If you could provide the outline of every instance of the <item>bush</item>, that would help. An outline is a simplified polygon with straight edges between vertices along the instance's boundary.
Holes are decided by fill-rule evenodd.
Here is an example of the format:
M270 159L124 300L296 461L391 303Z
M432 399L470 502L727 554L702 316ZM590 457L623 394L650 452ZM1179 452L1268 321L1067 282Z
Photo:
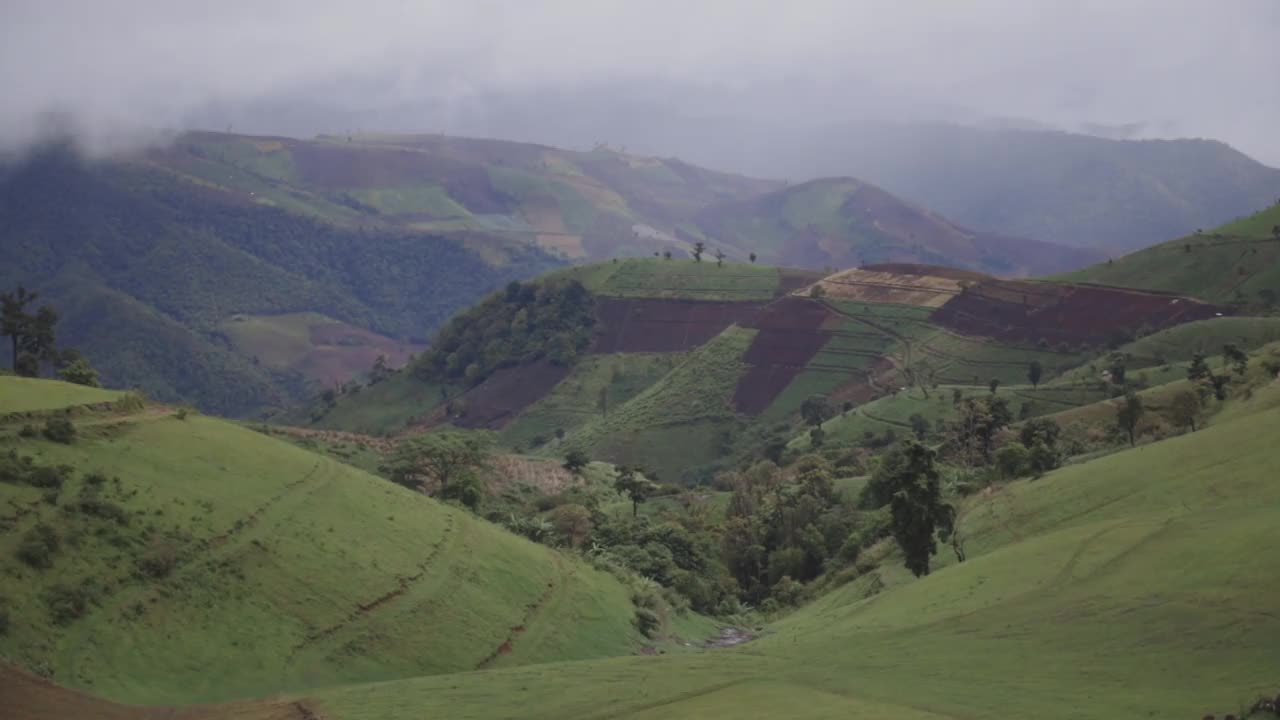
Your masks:
M52 527L42 523L37 525L25 534L16 551L17 557L30 567L37 569L46 569L52 567L54 558L59 550L61 543L60 537Z
M65 625L83 616L96 599L96 593L90 581L86 579L76 586L61 584L53 585L44 592L43 598L52 620L55 624Z
M38 429L32 424L28 423L23 425L18 434L23 438L35 438L39 433Z
M144 575L154 579L161 579L168 576L178 565L178 556L176 550L169 544L154 546L136 561L138 570Z
M175 413L176 419L181 420L185 420L188 416L188 409L185 407L180 407Z
M127 393L119 399L113 404L113 408L116 412L125 413L134 413L142 411L146 406L146 398L144 394L135 390Z
M634 625L641 634L648 638L652 638L655 633L659 628L661 623L657 614L652 610L645 608L636 608L635 615L633 621Z
M65 444L70 444L75 440L77 433L75 426L67 417L50 417L45 423L43 430L43 435L48 439L54 442Z
M7 635L10 624L10 618L8 609L6 605L0 602L0 636L4 636Z
M69 512L78 512L85 515L115 522L120 525L129 525L129 512L116 503L90 496L91 497L82 497L66 507Z

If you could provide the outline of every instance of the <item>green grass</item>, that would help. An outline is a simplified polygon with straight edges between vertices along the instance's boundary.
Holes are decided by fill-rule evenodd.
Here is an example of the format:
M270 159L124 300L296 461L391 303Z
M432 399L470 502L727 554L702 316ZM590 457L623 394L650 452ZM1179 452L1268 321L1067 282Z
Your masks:
M67 463L79 471L52 506L33 487L0 484L5 530L0 537L0 568L11 625L0 639L0 654L31 668L45 668L60 683L120 700L139 703L183 703L259 695L316 686L472 670L508 640L518 624L511 654L496 656L494 666L627 654L639 646L628 591L613 577L406 489L268 436L217 419L146 414L129 420L77 418L82 438L69 446L11 436L0 445L47 464ZM41 521L62 535L62 550L49 570L28 569L13 554L24 533ZM119 480L105 483L101 496L130 512L127 526L69 510L90 470ZM63 626L53 622L42 598L57 583L80 586L90 578L94 599L84 616ZM181 562L168 577L154 580L138 572L137 559L167 547Z
M477 718L815 717L918 718L1034 717L1043 718L1193 717L1237 711L1239 703L1276 690L1274 647L1280 640L1280 626L1272 617L1273 598L1280 589L1280 558L1258 545L1276 523L1280 488L1273 480L1277 408L1203 431L1050 473L1040 480L1018 482L966 504L961 519L970 560L957 566L944 549L933 575L914 582L891 555L881 570L835 590L772 627L766 636L735 651L665 658L630 658L521 668L475 676L455 676L321 690L315 694L322 712L340 720L376 720L414 714ZM870 586L873 576L886 588L876 594Z
M723 431L736 417L732 402L733 394L745 366L741 359L756 331L732 326L693 352L661 379L606 415L593 418L567 437L566 445L622 463L641 463L657 472L665 480L674 480L690 467L716 459L721 453Z
M682 358L679 354L620 354L590 355L579 361L568 376L553 388L550 393L525 410L500 433L505 443L526 447L538 436L545 440L554 437L557 429L571 431L603 413L600 404L602 390L607 389L605 410L613 411L671 371Z
M563 272L579 279L596 294L617 297L746 301L771 299L775 295L779 280L778 268L751 264L729 263L719 267L709 253L701 263L692 260L630 259L575 268Z
M406 372L401 372L380 383L365 387L357 395L344 395L321 417L310 424L316 428L340 430L381 436L392 435L404 429L409 422L425 414L443 402L440 385L421 381Z
M1280 224L1280 205L1275 205L1251 216L1207 232L1160 244L1103 264L1060 276L1062 280L1094 283L1173 292L1216 302L1260 302L1260 291L1269 290L1274 294L1280 286L1280 241L1272 235L1272 227Z
M46 411L72 406L91 405L115 400L122 396L120 392L65 383L51 380L5 376L0 376L0 416L12 413L20 413Z
M312 325L338 322L318 313L290 313L281 315L267 316L235 315L219 325L219 329L227 336L238 350L270 366L287 367L296 363L315 347L311 337Z

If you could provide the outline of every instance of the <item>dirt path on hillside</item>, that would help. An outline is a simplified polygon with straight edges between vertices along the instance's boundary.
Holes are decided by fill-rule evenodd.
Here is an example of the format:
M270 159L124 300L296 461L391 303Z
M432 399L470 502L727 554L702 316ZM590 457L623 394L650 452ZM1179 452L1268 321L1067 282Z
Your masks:
M431 550L417 566L417 571L411 575L398 577L393 588L365 602L361 602L343 619L332 625L308 634L303 641L293 648L290 655L290 660L306 648L324 640L359 622L408 593L414 584L421 580L436 563L443 551L454 544L459 538L460 532L455 527L454 515L450 512L446 517L446 523L439 540L433 545Z
M516 641L536 619L539 614L550 604L558 591L565 585L574 572L557 552L553 557L558 569L558 577L548 582L546 589L534 602L526 606L526 611L518 623L510 627L508 637L488 655L477 664L476 669L483 670L492 666L499 658L512 652Z

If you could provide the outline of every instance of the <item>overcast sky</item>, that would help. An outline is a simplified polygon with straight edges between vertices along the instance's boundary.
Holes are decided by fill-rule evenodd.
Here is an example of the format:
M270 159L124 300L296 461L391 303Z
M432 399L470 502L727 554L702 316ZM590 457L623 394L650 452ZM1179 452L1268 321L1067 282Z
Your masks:
M142 127L175 127L211 121L210 106L233 118L240 106L313 108L317 126L349 119L327 110L360 112L364 122L376 122L382 109L397 130L465 132L451 108L481 106L508 95L549 97L586 88L617 94L644 87L643 102L697 105L700 96L750 98L739 119L747 124L755 113L785 118L785 108L828 108L835 120L871 113L913 119L1012 117L1074 130L1085 124L1143 124L1145 135L1217 137L1275 166L1280 164L1280 0L1049 0L781 1L731 0L560 1L514 0L217 0L2 0L0 9L0 140L10 146L27 141L48 123L48 111L67 113L81 130L101 142ZM296 126L257 114L252 130L285 132ZM414 115L394 114L396 108L431 108Z

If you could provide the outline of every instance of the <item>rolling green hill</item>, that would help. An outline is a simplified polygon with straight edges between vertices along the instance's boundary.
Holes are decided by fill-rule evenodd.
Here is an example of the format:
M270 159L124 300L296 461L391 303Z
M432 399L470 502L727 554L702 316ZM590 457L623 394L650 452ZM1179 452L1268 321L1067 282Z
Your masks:
M1269 611L1280 564L1257 544L1275 523L1280 491L1272 476L1279 395L1273 380L1205 430L1055 470L1042 478L1011 483L967 498L959 509L968 560L958 564L943 551L932 574L917 581L899 567L888 543L874 549L880 564L770 626L762 637L738 649L659 657L630 657L536 664L486 671L312 688L254 703L193 709L194 717L257 717L273 711L341 720L380 720L420 714L478 718L675 718L747 716L906 718L1021 717L1108 719L1135 716L1189 717L1235 713L1278 689L1273 649L1280 631ZM44 718L52 707L95 707L91 698L67 695L9 672L3 678L32 718ZM98 705L119 718L152 717L150 710ZM155 428L181 421L157 418Z
M219 419L176 412L163 406L102 406L114 396L101 390L0 376L0 397L9 408L59 415L52 406L92 406L71 416L79 436L68 445L19 433L31 417L0 418L0 570L7 579L1 592L7 625L0 635L0 656L70 685L126 702L183 703L223 700L326 685L622 654L639 648L629 591L611 575L509 533L460 510L276 439ZM24 482L31 469L16 458L30 458L34 467L61 468Z
M1216 302L1233 304L1256 310L1273 310L1280 306L1280 224L1280 203L1250 216L1210 230L1167 242L1097 265L1058 277L1064 280L1122 286L1178 293Z

